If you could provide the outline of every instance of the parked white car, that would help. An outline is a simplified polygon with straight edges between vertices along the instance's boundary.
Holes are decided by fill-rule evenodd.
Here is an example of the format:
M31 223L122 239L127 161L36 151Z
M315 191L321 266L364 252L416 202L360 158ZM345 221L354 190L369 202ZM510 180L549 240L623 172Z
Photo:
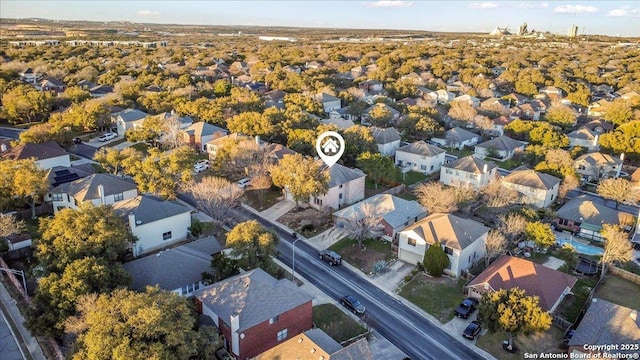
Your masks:
M198 160L195 164L195 166L201 165L205 165L209 166L210 164L209 160L205 159L200 159L202 160Z
M249 178L244 178L240 180L239 179L238 183L237 183L240 188L245 188L249 186L251 181L251 179Z
M117 136L117 134L115 133L106 133L98 137L98 141L105 142L116 138Z
M194 171L197 173L204 171L210 168L208 163L196 163L196 165L194 167Z

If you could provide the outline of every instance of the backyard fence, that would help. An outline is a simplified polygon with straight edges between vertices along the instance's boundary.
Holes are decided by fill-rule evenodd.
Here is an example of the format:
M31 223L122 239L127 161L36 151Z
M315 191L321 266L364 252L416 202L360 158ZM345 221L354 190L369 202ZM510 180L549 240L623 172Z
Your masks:
M382 193L385 194L389 194L394 195L402 192L405 190L406 186L405 184L401 184L399 185L394 187L387 190Z
M36 216L40 216L46 214L53 214L53 203L44 203L35 207ZM16 211L15 216L17 220L26 220L32 218L32 208Z
M640 285L640 275L636 274L633 273L628 271L614 266L610 266L608 269L610 273L624 279L635 283Z
M557 327L564 331L565 331L572 326L571 322L556 314L552 314L552 324Z

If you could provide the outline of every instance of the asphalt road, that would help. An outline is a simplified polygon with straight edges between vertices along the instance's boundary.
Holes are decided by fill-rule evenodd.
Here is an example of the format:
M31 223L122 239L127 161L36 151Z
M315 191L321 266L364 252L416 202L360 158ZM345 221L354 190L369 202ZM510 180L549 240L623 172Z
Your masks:
M0 137L5 137L13 139L19 139L19 134L25 130L21 130L10 128L4 127L0 127Z

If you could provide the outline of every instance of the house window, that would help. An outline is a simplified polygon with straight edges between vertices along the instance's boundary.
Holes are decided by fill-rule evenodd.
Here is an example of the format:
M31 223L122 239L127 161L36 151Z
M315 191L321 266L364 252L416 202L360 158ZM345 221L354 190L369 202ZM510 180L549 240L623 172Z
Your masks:
M410 238L408 238L408 245L413 246L415 247L417 242L416 243L416 239Z
M432 164L430 167L431 172L433 170L434 168L434 167Z
M278 321L279 321L279 315L276 316L271 318L270 317L269 324L272 324Z
M114 201L122 201L124 199L123 194L124 193L116 193L118 194L114 194Z
M425 171L427 169L426 165L421 165L420 169L421 167L421 170Z
M172 232L170 231L168 232L166 232L162 234L163 238L163 240L168 240L172 238Z
M453 170L448 168L446 168L445 171L446 174L453 174Z
M52 194L52 201L63 201L63 195L61 194Z
M453 255L453 249L449 247L445 246L444 245L444 250L447 255Z
M277 339L278 341L282 341L286 339L288 334L288 330L287 329L283 329L277 333Z
M343 194L341 192L339 195L339 199L342 199L343 198Z

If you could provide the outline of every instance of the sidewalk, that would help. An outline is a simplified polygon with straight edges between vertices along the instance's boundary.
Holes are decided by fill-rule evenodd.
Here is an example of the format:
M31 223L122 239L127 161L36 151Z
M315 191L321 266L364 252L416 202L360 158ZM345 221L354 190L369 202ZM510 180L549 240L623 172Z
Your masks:
M35 360L46 360L46 359L37 341L27 329L24 324L25 320L18 308L14 300L10 295L2 283L0 283L0 301L2 304L3 313L5 313L8 321L12 327L17 328L17 334L20 345L26 347L31 356Z
M291 200L282 200L269 208L264 210L258 214L265 219L273 222L294 208L295 208L295 202Z

